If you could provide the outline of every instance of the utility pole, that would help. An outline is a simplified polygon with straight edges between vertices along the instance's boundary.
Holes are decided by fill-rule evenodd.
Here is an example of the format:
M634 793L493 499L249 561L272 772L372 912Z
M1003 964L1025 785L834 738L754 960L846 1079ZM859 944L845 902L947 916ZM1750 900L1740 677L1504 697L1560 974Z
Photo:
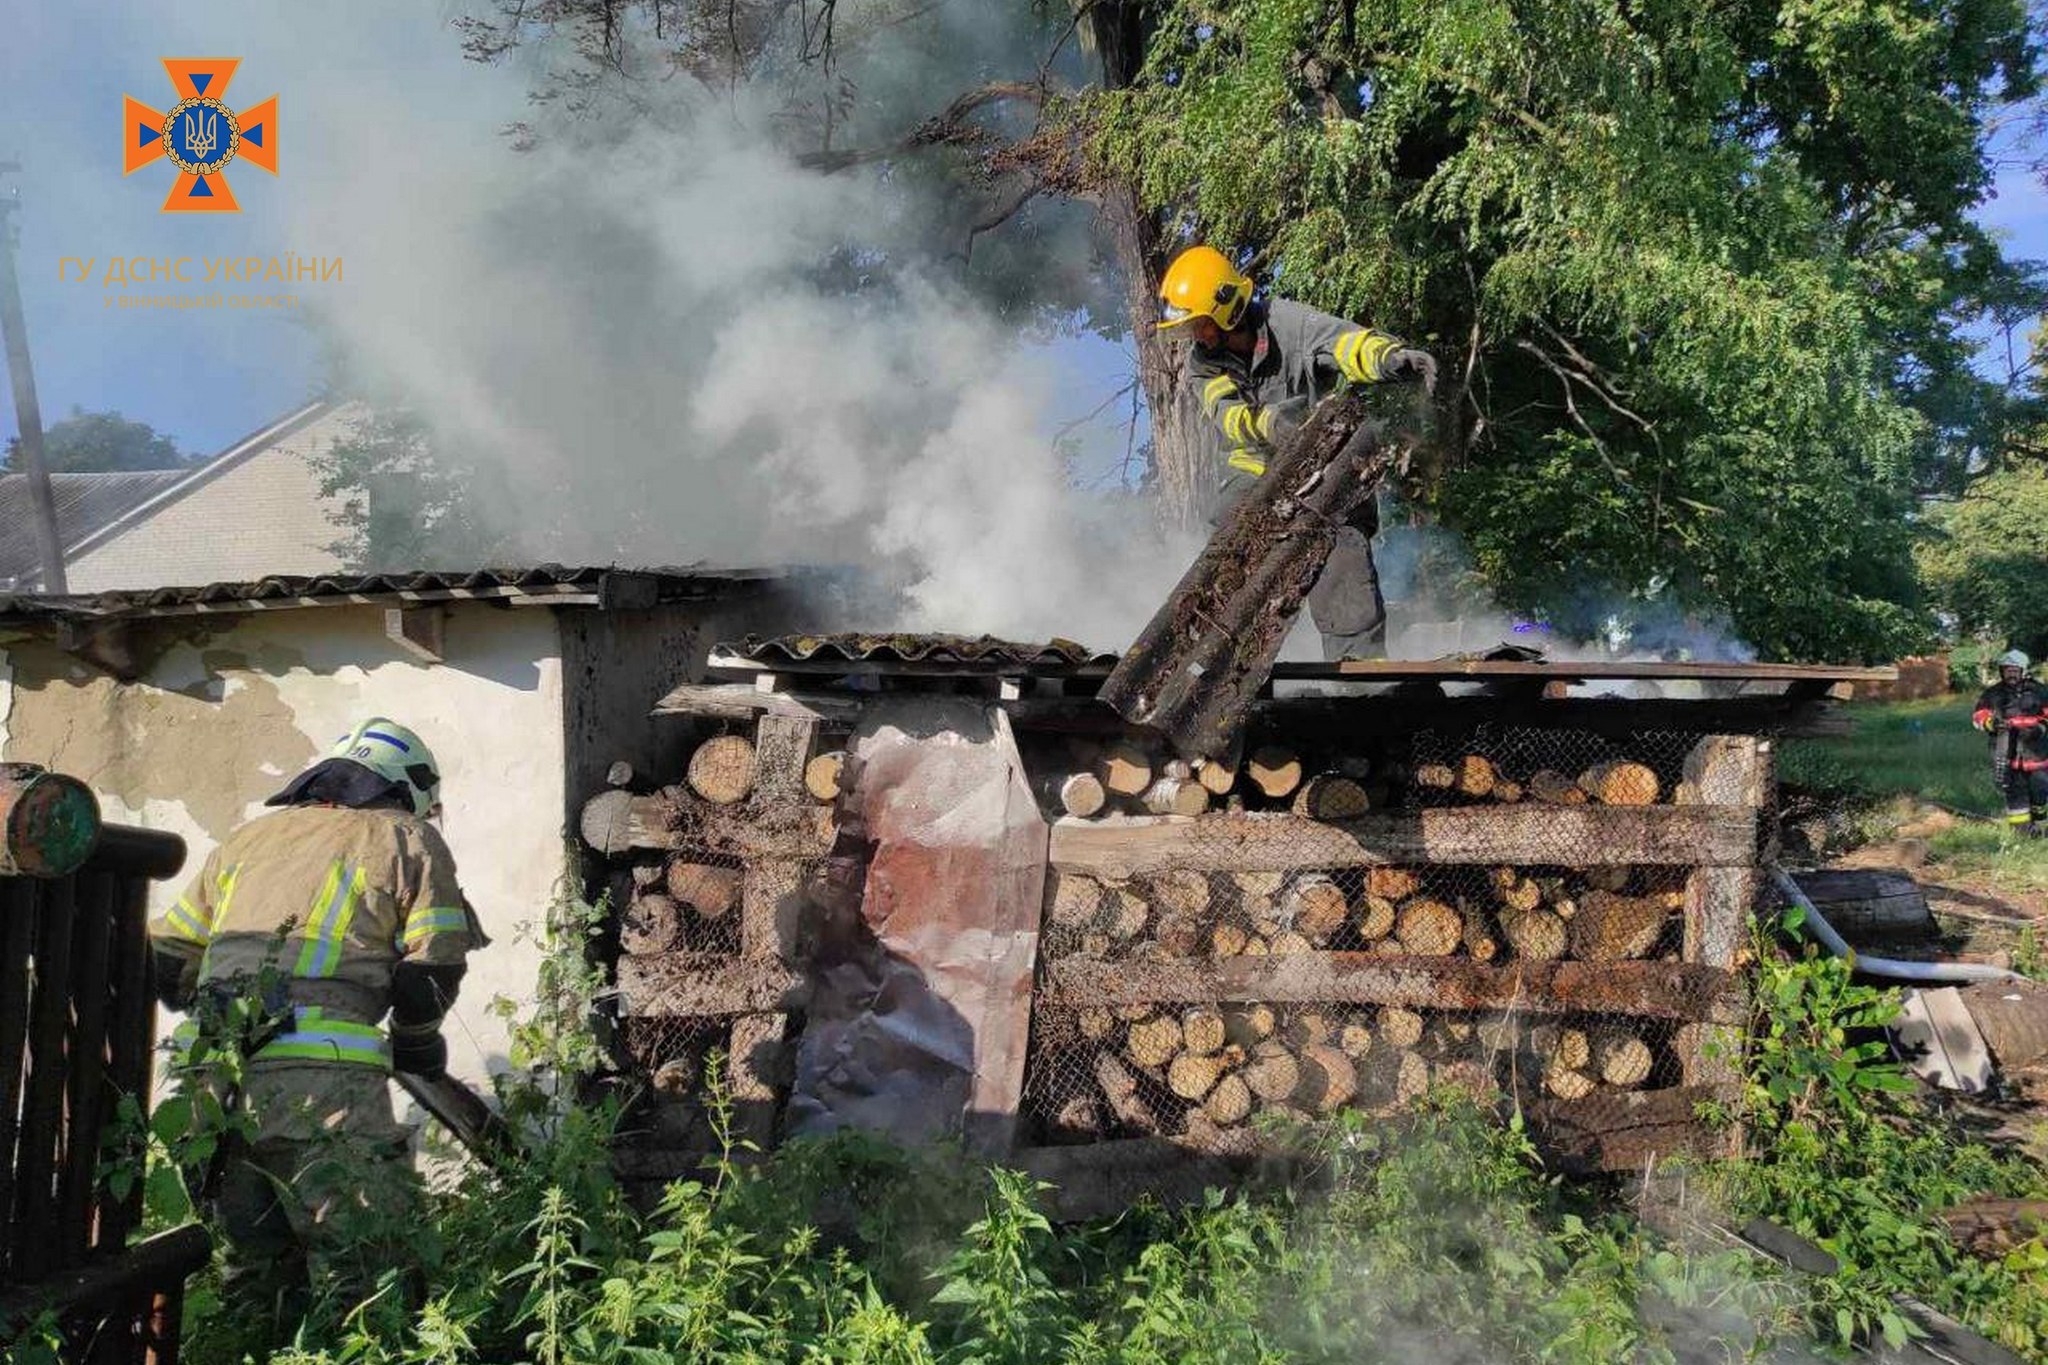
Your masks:
M68 588L51 484L44 461L43 434L16 271L13 233L9 215L19 208L19 187L0 199L0 339L3 339L19 429L19 451L35 514L38 552L42 567L41 590L47 594L65 594ZM0 174L20 172L19 162L0 161Z

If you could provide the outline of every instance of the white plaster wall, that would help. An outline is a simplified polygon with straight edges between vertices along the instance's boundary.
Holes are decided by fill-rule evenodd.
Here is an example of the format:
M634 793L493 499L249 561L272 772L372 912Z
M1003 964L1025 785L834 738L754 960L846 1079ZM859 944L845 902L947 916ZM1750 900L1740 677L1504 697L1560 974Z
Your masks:
M451 609L445 628L445 662L430 666L400 654L383 635L381 608L354 607L256 613L168 645L136 684L119 684L44 645L12 645L13 704L0 757L46 764L92 784L109 820L176 832L189 843L188 877L235 822L262 813L262 800L366 715L387 715L416 729L434 750L444 772L442 828L458 860L463 884L493 943L470 958L470 972L446 1028L453 1071L474 1083L506 1064L507 1027L488 1006L496 995L526 1004L533 994L541 950L524 926L539 925L565 869L563 713L558 628L552 611L462 604ZM183 889L175 882L155 888L156 909Z

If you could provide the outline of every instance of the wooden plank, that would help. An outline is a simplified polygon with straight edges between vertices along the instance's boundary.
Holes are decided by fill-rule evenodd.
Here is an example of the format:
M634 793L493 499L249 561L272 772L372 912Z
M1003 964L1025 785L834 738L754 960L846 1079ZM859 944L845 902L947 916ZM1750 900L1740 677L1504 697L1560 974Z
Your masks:
M1575 729L1628 738L1646 730L1672 730L1695 734L1769 732L1780 736L1819 737L1848 735L1854 729L1848 717L1819 702L1796 703L1777 695L1695 700L1588 697L1418 696L1381 691L1373 694L1292 696L1253 702L1250 719L1262 727L1314 729L1325 741L1372 740L1423 729L1450 733L1484 724ZM1126 725L1104 702L1086 695L1063 697L1028 696L1001 706L1019 727L1099 735L1124 733Z
M762 691L746 683L703 684L687 683L670 690L651 710L654 715L691 715L747 721L764 714L850 725L857 721L864 702L854 696L836 697L814 692Z
M801 806L790 804L765 814L753 800L734 807L713 806L679 785L640 795L613 788L590 798L579 813L579 830L584 841L597 852L615 856L635 851L699 850L728 854L742 859L765 858L815 859L826 855L832 842L832 809L805 797Z
M109 969L115 918L115 882L110 874L77 874L73 969L68 983L73 997L73 1025L67 1047L68 1061L66 1132L58 1195L60 1251L59 1266L68 1267L83 1261L93 1242L96 1175L100 1152L101 1126L110 1109L105 1091L107 1029L110 1001Z
M1934 937L1940 932L1924 891L1910 874L1882 869L1825 869L1793 873L1793 880L1851 946L1875 940Z
M58 1266L56 1179L63 1137L62 1124L66 1075L65 1045L71 1006L69 983L73 953L74 887L69 878L44 885L35 948L35 980L30 1015L28 1058L20 1135L15 1161L17 1222L11 1274L20 1283L39 1280Z
M10 1274L17 1222L15 1171L31 1006L31 959L40 913L38 883L28 878L0 878L0 1283L17 1277Z
M1320 822L1279 813L1215 814L1198 817L1131 817L1086 822L1062 818L1051 831L1050 862L1057 870L1089 873L1114 880L1174 869L1198 871L1267 871L1383 864L1706 865L1741 865L1753 862L1757 815L1753 809L1720 806L1570 807L1526 803L1515 806L1474 807L1376 814L1345 822Z
M688 1018L778 1011L801 1007L800 997L806 979L775 960L736 959L725 954L669 954L653 957L621 957L616 968L621 1017Z
M1701 866L1688 873L1684 889L1684 961L1709 967L1732 968L1750 937L1753 911L1760 885L1753 844L1751 855L1738 866ZM1770 742L1750 735L1719 735L1702 738L1688 755L1683 768L1684 783L1704 801L1733 803L1760 809L1770 800ZM1692 1026L1681 1029L1674 1040L1686 1084L1697 1086L1730 1086L1739 1081L1743 1038L1736 1021L1717 1021L1714 1027Z
M149 882L141 876L130 875L119 878L113 944L113 997L109 1041L108 1079L114 1101L132 1096L144 1113L149 1112L155 1036L156 1002L149 988L151 950L147 935ZM130 1231L139 1224L143 1210L143 1182L137 1180L127 1200L105 1199L97 1245L108 1247L124 1246Z
M1697 1118L1697 1108L1704 1104L1731 1105L1739 1093L1734 1085L1689 1085L1661 1090L1641 1091L1602 1090L1582 1100L1564 1101L1546 1097L1530 1101L1527 1110L1531 1131L1547 1161L1570 1173L1641 1170L1656 1161L1679 1155L1723 1155L1725 1140Z
M765 1149L774 1139L779 1107L778 1098L787 1068L786 1016L780 1013L745 1014L735 1019L731 1030L728 1087L732 1104L735 1137Z
M1459 659L1419 660L1349 659L1331 663L1284 663L1274 666L1275 679L1337 677L1378 680L1453 680L1473 678L1536 678L1571 681L1620 680L1668 680L1823 683L1896 681L1897 669L1891 666L1865 667L1822 664L1629 661L1538 661Z
M1356 951L1259 957L1133 961L1074 955L1050 963L1045 970L1044 996L1066 1006L1178 1002L1342 1002L1491 1012L1513 1010L1531 1013L1598 1012L1732 1024L1741 1018L1741 995L1733 972L1693 964L1638 961L1513 963L1494 967L1456 958L1390 957Z

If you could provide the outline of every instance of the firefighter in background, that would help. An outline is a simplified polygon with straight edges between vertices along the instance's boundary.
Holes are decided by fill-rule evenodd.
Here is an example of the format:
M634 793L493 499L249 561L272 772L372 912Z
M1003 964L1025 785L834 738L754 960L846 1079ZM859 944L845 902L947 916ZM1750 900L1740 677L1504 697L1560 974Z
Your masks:
M448 1049L439 1027L464 975L467 954L487 942L458 884L455 860L430 819L439 802L440 767L416 733L385 718L366 720L265 804L284 808L238 826L216 849L186 893L151 926L158 997L171 1007L218 1018L223 1002L261 992L264 1026L240 1037L239 1094L218 1096L244 1118L209 1174L211 1203L228 1241L229 1282L240 1302L269 1302L302 1311L307 1291L330 1305L349 1307L372 1291L381 1272L410 1263L408 1223L417 1193L405 1129L396 1122L387 1084L392 1068L434 1078L445 1071Z
M1283 298L1256 298L1251 280L1212 246L1193 246L1170 264L1160 290L1164 329L1184 329L1192 341L1186 353L1185 381L1223 441L1221 506L1226 509L1262 475L1278 438L1306 417L1308 408L1343 384L1409 379L1434 390L1437 363L1427 352L1403 347L1397 339ZM1369 499L1339 531L1329 561L1306 601L1322 638L1325 659L1384 656L1385 607L1369 542L1379 527L1376 499Z
M2036 836L2048 835L2048 752L2048 692L2027 674L2031 662L2025 654L2014 649L1998 658L1999 681L1983 691L1972 714L1973 725L1991 736L1992 777L2004 800L2006 822L2013 827L2029 827Z

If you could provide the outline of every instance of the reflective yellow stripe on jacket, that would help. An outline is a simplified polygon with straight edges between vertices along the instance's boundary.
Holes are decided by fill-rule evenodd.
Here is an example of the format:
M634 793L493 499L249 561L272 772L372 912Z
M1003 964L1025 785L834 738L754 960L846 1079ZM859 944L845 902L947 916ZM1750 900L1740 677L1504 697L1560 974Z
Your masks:
M404 924L400 945L402 951L435 934L462 931L468 929L468 916L462 907L429 906L415 909L409 913Z
M1360 383L1376 382L1380 377L1380 366L1385 357L1399 345L1394 338L1367 329L1346 333L1333 344L1331 352L1339 371L1347 378Z
M341 964L345 938L363 895L364 877L362 868L346 868L338 861L330 865L328 876L314 902L300 952L294 968L294 976L313 978L332 976Z
M252 1061L305 1061L367 1066L389 1070L391 1050L381 1027L328 1017L321 1007L301 1007L294 1010L293 1026L257 1050ZM188 1019L173 1031L173 1042L182 1054L188 1054L199 1036L197 1022Z

